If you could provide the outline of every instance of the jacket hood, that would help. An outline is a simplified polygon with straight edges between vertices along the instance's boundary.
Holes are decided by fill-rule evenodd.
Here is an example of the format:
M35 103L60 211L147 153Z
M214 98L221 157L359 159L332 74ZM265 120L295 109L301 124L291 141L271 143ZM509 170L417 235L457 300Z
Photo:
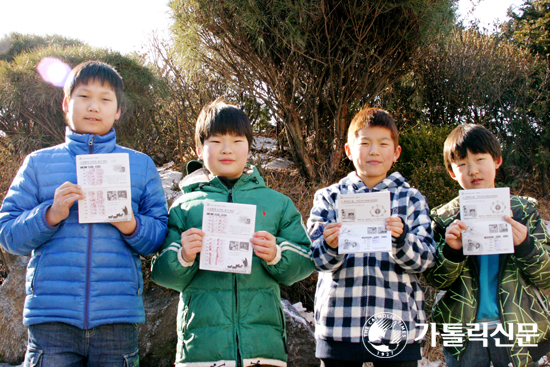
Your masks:
M227 189L223 183L219 180L218 176L213 176L204 166L202 162L196 161L190 161L187 165L186 170L188 174L180 182L179 186L183 193L187 193L200 189L205 186L212 186ZM255 166L247 165L243 170L243 174L235 185L235 188L239 187L239 189L247 189L247 184L251 183L255 184L249 188L266 187L263 179Z
M93 144L93 153L110 153L116 148L116 131L112 128L106 135L81 134L77 133L67 126L65 133L65 143L70 152L71 151L74 155L89 154L89 147Z

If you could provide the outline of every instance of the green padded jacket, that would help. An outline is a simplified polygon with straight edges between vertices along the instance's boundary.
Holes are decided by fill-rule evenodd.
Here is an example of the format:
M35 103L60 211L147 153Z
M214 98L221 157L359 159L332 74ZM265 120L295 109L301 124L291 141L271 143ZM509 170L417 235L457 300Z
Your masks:
M535 208L533 199L511 195L511 217L528 228L528 236L522 244L515 246L514 254L500 254L499 259L499 274L498 303L501 322L509 333L511 323L515 335L518 323L536 323L538 338L532 338L531 343L538 346L520 346L519 339L515 338L512 346L508 348L510 357L515 367L524 366L534 366L539 359L550 350L550 304L541 289L550 288L550 237L545 224ZM459 199L455 198L451 202L433 209L431 214L434 237L437 244L436 265L425 273L428 283L445 291L434 306L432 316L440 333L444 324L464 324L475 323L478 308L479 288L479 268L476 256L464 256L461 250L454 250L445 243L445 230L455 219L459 218ZM445 347L458 361L467 344L466 339L461 347Z
M280 283L288 285L307 277L315 270L311 258L310 241L307 235L299 212L289 198L267 187L255 167L246 167L245 172L230 191L217 177L212 177L206 169L202 168L186 176L180 185L184 194L172 206L169 213L168 235L163 247L153 260L151 278L158 284L181 292L178 310L177 325L178 340L176 356L176 366L246 366L258 364L285 366L287 361L285 319L280 300ZM266 230L277 238L278 256L268 264L254 254L250 274L241 274L199 270L199 254L193 263L186 263L181 256L181 233L190 228L202 228L203 205L205 201L231 202L257 205L255 231Z

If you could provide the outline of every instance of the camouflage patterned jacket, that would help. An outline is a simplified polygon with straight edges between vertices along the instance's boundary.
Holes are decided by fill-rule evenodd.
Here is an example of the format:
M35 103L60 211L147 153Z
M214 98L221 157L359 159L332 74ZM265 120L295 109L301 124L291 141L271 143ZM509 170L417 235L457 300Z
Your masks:
M513 219L527 226L529 232L526 240L515 248L515 254L501 254L499 261L499 294L498 301L501 322L509 333L511 324L515 335L518 323L536 323L538 338L531 338L531 343L538 346L521 347L518 338L514 339L513 346L509 347L509 355L515 367L536 365L537 360L550 350L550 305L546 297L539 289L550 288L550 237L545 224L536 210L532 199L523 197L511 196L511 215ZM467 324L475 322L478 309L479 289L479 268L476 256L464 256L461 250L454 250L445 243L445 230L460 214L458 197L450 202L433 209L431 214L434 237L437 244L436 265L425 273L428 282L435 287L446 291L433 308L433 320L437 325L438 330L442 332L442 324ZM445 347L458 361L467 344L466 339L461 347Z

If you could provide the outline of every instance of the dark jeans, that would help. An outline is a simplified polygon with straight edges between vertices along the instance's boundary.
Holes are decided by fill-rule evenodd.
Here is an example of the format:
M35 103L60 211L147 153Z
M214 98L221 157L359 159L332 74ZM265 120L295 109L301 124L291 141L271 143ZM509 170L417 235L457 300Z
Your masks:
M24 367L139 367L138 342L138 326L134 324L112 324L102 325L92 329L85 330L63 323L43 323L29 326L28 335L28 345L25 357Z
M328 359L321 359L321 367L362 367L363 362L359 362ZM374 367L418 367L418 360L410 361L393 361L389 360L385 361L372 362Z
M487 338L488 346L484 347L482 341L469 341L459 361L457 361L444 347L443 351L445 357L445 361L448 367L489 367L492 361L494 367L507 367L511 362L508 355L508 347L500 346L496 346L494 337ZM502 343L508 343L510 342L504 339Z

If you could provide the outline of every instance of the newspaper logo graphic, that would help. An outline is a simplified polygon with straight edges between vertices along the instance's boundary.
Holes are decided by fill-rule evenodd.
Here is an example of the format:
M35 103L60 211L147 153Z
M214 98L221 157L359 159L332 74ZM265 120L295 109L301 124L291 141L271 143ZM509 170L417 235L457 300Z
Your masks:
M377 204L371 208L370 213L373 217L381 217L385 215L386 211L386 209L382 206Z
M373 355L380 358L391 358L402 352L406 345L408 333L408 330L403 320L394 314L382 312L374 315L368 318L362 330L362 338L363 344L368 351Z

